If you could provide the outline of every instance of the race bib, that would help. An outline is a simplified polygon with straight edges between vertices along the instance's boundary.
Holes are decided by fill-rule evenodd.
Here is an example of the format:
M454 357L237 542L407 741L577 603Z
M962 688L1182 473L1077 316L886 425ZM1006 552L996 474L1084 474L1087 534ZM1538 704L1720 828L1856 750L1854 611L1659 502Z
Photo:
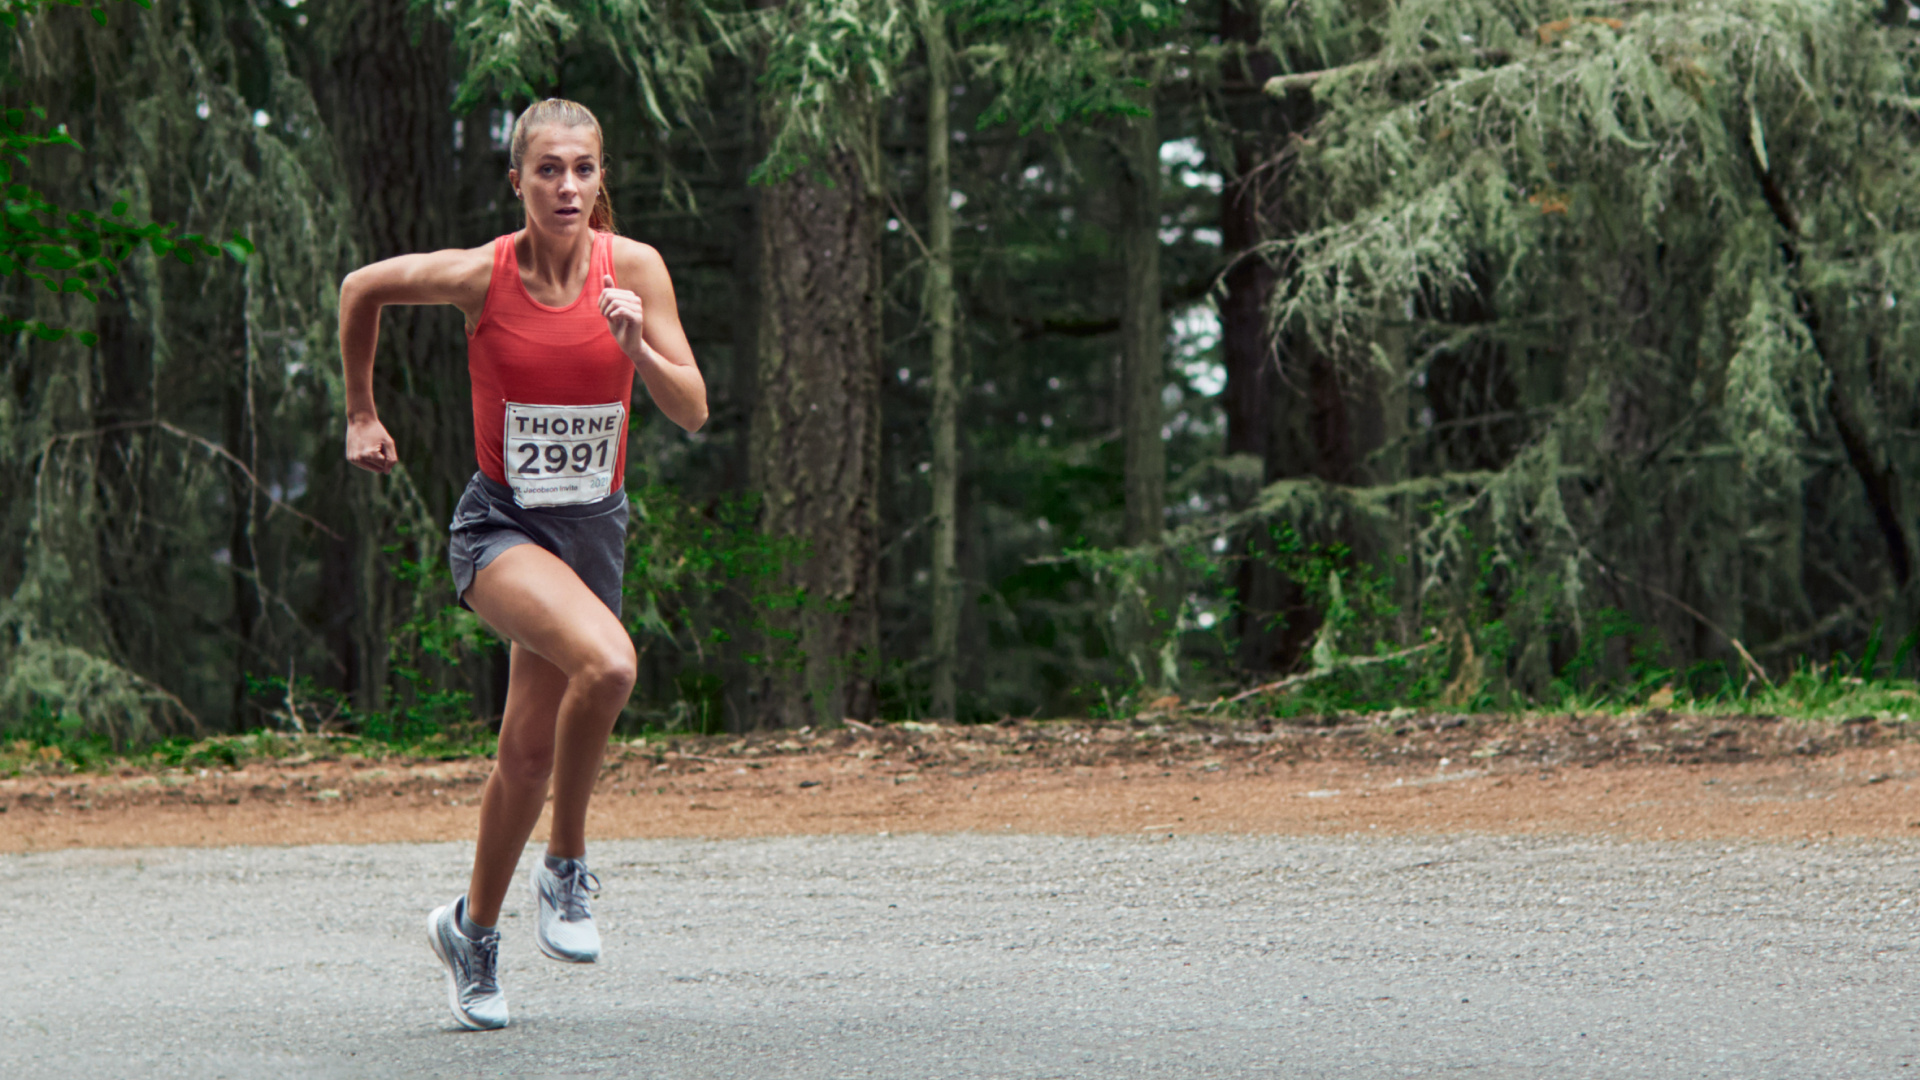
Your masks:
M590 406L529 405L509 402L506 408L504 453L506 475L517 505L528 508L586 503L604 498L611 492L613 476L620 454L625 405L618 403Z

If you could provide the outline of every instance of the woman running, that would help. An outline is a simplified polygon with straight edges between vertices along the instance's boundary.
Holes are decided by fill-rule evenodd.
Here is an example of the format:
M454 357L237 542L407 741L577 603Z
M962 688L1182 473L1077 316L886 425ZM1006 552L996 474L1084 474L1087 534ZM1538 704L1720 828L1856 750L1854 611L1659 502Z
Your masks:
M509 1017L498 975L498 913L552 784L552 813L545 859L531 868L538 948L555 960L593 962L601 945L587 900L600 884L585 866L585 814L608 738L635 682L636 652L619 618L627 505L623 485L628 413L636 371L658 409L689 432L707 418L704 383L681 325L668 271L653 247L615 235L603 164L603 132L589 109L553 98L523 112L512 131L508 180L525 209L525 228L480 248L393 257L364 267L346 277L339 296L348 413L345 456L358 467L387 474L398 461L395 445L376 413L371 380L380 311L386 305L451 304L465 313L478 466L451 519L449 558L459 600L510 642L510 679L494 769L485 787L476 853L467 892L428 916L429 943L447 968L450 1006L463 1027L503 1028Z

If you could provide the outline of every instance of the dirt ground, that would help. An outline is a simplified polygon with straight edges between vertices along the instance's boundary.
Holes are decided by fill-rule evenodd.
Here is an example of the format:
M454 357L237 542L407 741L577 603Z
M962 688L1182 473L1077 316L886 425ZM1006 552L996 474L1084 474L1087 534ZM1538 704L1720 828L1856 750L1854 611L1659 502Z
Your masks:
M1170 716L1110 724L1021 723L965 728L914 724L616 745L608 757L591 811L590 835L601 837L731 837L868 832L1010 831L1059 834L1304 833L1540 833L1671 839L1920 836L1920 746L1903 725L1862 717L1840 724L1800 724L1767 717L1689 717L1657 711L1625 716L1473 717L1396 713L1249 724L1213 724ZM426 761L321 751L229 769L25 776L0 781L0 853L99 847L471 840L489 760Z

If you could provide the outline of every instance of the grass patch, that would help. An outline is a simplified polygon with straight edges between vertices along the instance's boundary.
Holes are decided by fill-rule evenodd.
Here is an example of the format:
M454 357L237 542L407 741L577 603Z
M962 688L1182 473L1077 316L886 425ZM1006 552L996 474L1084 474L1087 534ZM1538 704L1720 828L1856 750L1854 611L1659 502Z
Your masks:
M15 738L0 744L0 777L141 771L237 769L256 762L291 764L344 760L456 760L491 757L497 749L497 737L479 724L454 732L437 731L406 740L390 740L370 736L292 734L262 729L241 735L167 738L134 752L113 753L102 740L78 738Z

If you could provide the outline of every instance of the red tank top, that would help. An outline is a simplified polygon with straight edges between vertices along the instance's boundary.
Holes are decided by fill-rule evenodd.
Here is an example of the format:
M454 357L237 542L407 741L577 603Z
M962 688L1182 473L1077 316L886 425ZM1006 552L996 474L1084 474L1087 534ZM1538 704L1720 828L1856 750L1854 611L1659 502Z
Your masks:
M625 447L635 367L616 341L598 307L603 275L614 275L611 233L594 232L588 272L579 296L566 307L550 307L532 299L521 278L515 246L516 233L495 238L492 275L481 316L468 341L476 458L482 473L503 484L509 484L505 457L507 405L586 406L618 403L623 407L611 490L623 491Z

